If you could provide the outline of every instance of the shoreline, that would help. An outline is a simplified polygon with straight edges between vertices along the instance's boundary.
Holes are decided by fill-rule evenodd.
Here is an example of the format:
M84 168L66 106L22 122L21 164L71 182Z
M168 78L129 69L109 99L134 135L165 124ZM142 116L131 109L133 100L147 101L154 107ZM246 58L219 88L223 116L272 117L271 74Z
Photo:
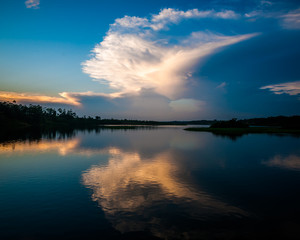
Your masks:
M207 128L199 127L201 128L193 127L189 127L191 128L186 128L183 130L190 131L205 132L209 132L219 134L247 134L252 133L256 134L263 133L271 133L269 134L276 133L283 133L300 134L300 129L288 129L284 128L268 127L259 127L239 128Z

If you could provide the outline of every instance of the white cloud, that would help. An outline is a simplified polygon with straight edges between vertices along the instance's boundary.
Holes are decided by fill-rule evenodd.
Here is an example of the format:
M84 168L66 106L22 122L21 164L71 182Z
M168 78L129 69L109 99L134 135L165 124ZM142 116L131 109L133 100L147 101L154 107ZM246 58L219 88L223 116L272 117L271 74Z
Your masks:
M181 20L184 19L215 18L231 19L235 19L239 17L239 14L238 14L231 10L226 10L218 12L214 10L199 11L198 9L194 9L186 11L182 11L170 8L165 8L167 9L162 9L159 14L156 14L152 15L152 18L149 26L154 30L159 30L165 28L165 26L171 23L177 23Z
M298 8L298 9L291 11L286 14L281 16L282 18L282 26L287 29L300 29L300 8Z
M255 36L255 34L228 36L207 32L198 32L192 31L184 36L173 35L171 29L167 28L179 23L184 19L200 19L207 18L234 19L240 16L231 10L219 11L212 10L202 11L195 9L184 11L169 8L161 10L158 14L154 14L147 18L126 16L115 20L103 40L93 48L90 59L82 63L83 72L87 73L95 81L109 86L120 99L115 104L121 107L123 101L127 103L125 115L130 111L136 117L161 119L162 115L170 118L195 117L195 113L203 111L205 102L200 99L190 99L189 94L192 90L191 86L196 82L193 74L196 64L222 47L228 46ZM153 102L156 103L153 110Z
M123 27L132 29L136 27L147 28L157 31L166 28L167 25L179 23L182 19L194 19L209 18L232 19L236 19L240 17L240 15L231 10L225 10L221 11L209 10L199 11L198 9L194 9L183 11L171 8L166 8L161 10L158 14L154 14L149 18L142 18L134 16L133 17L129 16L124 16L123 18L119 18L115 20L114 24L110 25L113 30L117 27Z
M115 20L103 40L93 48L90 59L82 63L83 71L102 84L107 84L114 92L109 94L90 92L63 92L56 96L46 96L42 94L0 92L0 99L9 100L16 100L20 102L52 103L73 105L78 107L93 102L91 98L101 106L108 105L114 110L107 109L107 113L116 116L117 112L121 117L151 119L173 118L192 117L203 110L205 102L201 100L201 96L197 99L190 99L189 94L192 90L191 86L196 83L193 73L195 67L200 61L220 48L239 42L254 36L256 34L228 36L207 32L191 32L185 36L172 35L168 28L173 24L177 24L184 19L201 19L205 18L234 19L240 16L231 10L219 11L212 10L202 11L196 9L182 11L169 8L161 10L158 14L151 15L147 18L126 16ZM28 6L38 7L39 1L28 1Z
M296 95L300 94L300 81L296 81L294 82L290 82L278 84L270 85L261 87L260 89L267 89L272 92L276 94L283 94Z
M213 35L210 36L210 42L203 43L200 39L198 44L194 44L194 38L189 41L194 46L164 46L159 44L155 41L133 34L121 34L113 32L107 35L102 42L93 49L94 54L92 58L83 63L83 71L88 74L96 81L108 83L111 88L123 93L137 93L143 89L152 89L157 93L172 99L178 98L183 93L187 83L191 77L191 72L194 65L202 58L212 53L218 48L236 43L251 37L254 35L247 35L228 37Z
M40 4L40 0L28 0L25 2L26 8L31 8L38 9Z
M119 18L115 20L115 23L110 26L121 26L127 28L133 28L141 26L141 27L145 27L149 25L148 19L144 18L126 16L122 17L124 18Z
M213 16L217 18L228 19L236 19L240 17L240 15L231 10L224 10L226 11L215 12L214 11Z
M187 37L176 45L168 44L167 40L162 39L158 35L157 30L161 29L170 23L177 23L184 18L201 18L205 17L226 18L236 18L237 14L229 10L221 12L217 12L213 10L205 11L200 11L196 9L185 11L181 11L169 8L161 10L159 14L153 15L150 19L144 18L126 16L115 21L101 43L95 46L93 50L91 59L82 63L84 72L88 74L96 81L103 83L107 83L111 88L120 93L130 94L134 94L138 93L144 89L151 89L155 92L168 98L174 100L181 98L186 89L186 85L192 77L193 66L202 58L212 53L217 49L221 47L233 44L251 37L254 35L229 36L225 36L209 33L197 33L193 32Z

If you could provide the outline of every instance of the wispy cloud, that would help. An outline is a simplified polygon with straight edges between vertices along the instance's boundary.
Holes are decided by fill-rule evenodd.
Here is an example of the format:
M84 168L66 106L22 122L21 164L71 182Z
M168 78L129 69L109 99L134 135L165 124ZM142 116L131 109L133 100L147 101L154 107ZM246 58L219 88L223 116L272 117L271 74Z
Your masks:
M38 103L55 103L73 105L80 105L76 98L73 97L66 93L59 93L60 96L58 97L49 96L45 95L29 93L22 93L12 92L0 91L0 100L5 101L10 101L14 100L19 102Z
M226 82L223 82L217 86L217 88L224 89L226 86L227 85Z
M272 92L276 94L283 94L296 95L300 94L300 81L296 81L294 82L290 82L278 84L270 85L261 87L260 89L267 89Z
M261 2L256 8L251 11L244 14L244 17L250 21L254 21L258 19L262 19L265 18L277 20L280 26L285 29L300 29L300 8L294 9L293 10L289 9L279 8L280 7L273 8L273 5L279 5L268 1L261 1Z
M0 100L3 101L12 101L14 100L23 103L43 103L48 104L46 103L64 104L68 105L81 106L81 98L84 97L94 97L111 98L115 98L120 96L119 93L111 94L99 93L95 93L90 91L86 92L61 92L58 97L49 96L40 94L26 93L10 92L4 91L0 91Z
M25 3L26 7L29 8L38 9L40 4L40 0L27 0Z
M275 17L279 14L277 13L276 12L274 16L274 12L271 7L273 6L273 3L270 1L260 1L255 8L251 10L251 11L244 14L244 17L248 18L252 20L256 20L258 18L264 18Z
M289 12L288 13L281 16L282 20L282 26L287 29L300 29L300 8L297 9Z

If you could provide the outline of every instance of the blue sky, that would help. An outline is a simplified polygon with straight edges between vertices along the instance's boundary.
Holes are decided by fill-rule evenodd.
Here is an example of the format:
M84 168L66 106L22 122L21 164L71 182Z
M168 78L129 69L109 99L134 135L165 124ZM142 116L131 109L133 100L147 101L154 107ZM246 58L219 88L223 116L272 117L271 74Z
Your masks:
M237 0L185 1L155 1L45 0L1 1L0 16L0 100L15 100L19 103L36 103L45 106L72 108L81 115L99 115L104 117L163 120L219 119L275 116L300 114L300 1L241 1Z

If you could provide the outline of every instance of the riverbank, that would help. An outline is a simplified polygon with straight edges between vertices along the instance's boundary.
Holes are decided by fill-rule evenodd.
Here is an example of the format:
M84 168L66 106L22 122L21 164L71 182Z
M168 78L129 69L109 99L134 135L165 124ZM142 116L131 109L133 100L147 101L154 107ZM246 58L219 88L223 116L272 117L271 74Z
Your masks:
M242 134L257 133L255 134L262 133L275 133L273 134L279 133L283 133L300 134L300 129L288 129L284 128L268 127L258 127L238 128L207 128L199 127L201 128L195 127L192 127L188 128L183 129L187 131L207 132L211 132L217 134Z

